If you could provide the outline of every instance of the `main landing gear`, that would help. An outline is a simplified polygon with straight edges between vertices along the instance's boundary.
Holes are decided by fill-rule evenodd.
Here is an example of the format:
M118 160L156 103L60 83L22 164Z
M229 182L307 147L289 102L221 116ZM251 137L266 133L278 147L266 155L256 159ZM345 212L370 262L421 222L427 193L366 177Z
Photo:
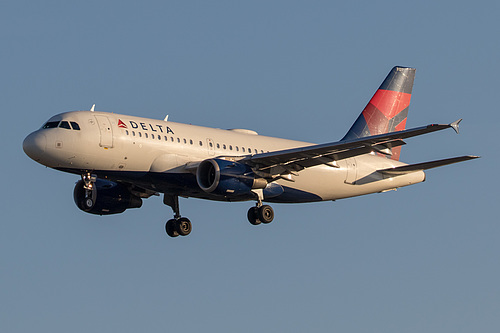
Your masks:
M166 232L170 237L185 236L189 235L193 229L190 220L180 215L178 196L174 195L164 195L164 203L173 209L174 214L174 218L167 221L165 228ZM250 208L247 215L249 222L253 225L258 225L262 223L267 224L272 222L274 218L274 212L271 206L262 204L260 197L255 207Z
M271 206L267 205L263 205L259 206L251 207L248 211L247 217L248 217L249 222L253 225L258 225L262 223L267 224L273 221L274 216L274 212Z
M192 225L189 219L181 217L179 207L178 196L172 195L166 195L165 193L164 200L165 204L171 207L174 212L174 219L168 220L165 226L166 233L171 237L176 237L180 235L182 236L186 236L190 234L192 230Z
M258 225L262 223L267 224L273 221L274 216L274 212L271 206L262 204L263 196L262 190L260 191L255 191L257 199L257 203L255 207L250 208L247 215L249 222L253 225Z

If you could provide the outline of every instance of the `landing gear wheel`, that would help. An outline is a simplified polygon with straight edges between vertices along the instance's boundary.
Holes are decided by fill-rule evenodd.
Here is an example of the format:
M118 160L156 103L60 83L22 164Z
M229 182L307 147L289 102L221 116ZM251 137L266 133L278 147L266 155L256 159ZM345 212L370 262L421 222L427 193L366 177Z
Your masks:
M258 217L258 212L259 208L257 207L251 207L248 211L247 215L249 222L253 225L259 225L261 222Z
M186 236L190 234L192 230L192 225L189 219L185 218L181 218L179 206L178 195L169 194L165 193L163 203L171 207L174 213L174 218L168 221L165 226L166 233L171 237L176 237L180 235L182 236Z
M192 230L192 226L190 220L186 218L179 218L181 219L177 220L177 230L178 234L182 236L186 236L189 235Z
M85 209L89 209L88 210L92 209L94 205L94 200L93 202L92 198L86 198L85 200L84 198L84 203Z
M179 234L176 229L177 229L177 220L173 219L172 219L168 221L167 222L165 226L166 232L170 237L175 237L179 236Z
M258 218L261 222L266 224L272 222L274 218L274 212L271 206L267 205L264 205L258 208Z

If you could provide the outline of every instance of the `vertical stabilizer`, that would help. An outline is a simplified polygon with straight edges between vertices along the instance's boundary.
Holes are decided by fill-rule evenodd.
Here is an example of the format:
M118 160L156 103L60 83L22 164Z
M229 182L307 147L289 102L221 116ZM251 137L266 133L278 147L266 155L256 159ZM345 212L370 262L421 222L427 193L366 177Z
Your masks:
M390 72L363 111L342 140L351 140L359 138L403 130L405 129L415 74L415 68L400 67L396 66ZM392 159L399 160L401 146L392 149Z

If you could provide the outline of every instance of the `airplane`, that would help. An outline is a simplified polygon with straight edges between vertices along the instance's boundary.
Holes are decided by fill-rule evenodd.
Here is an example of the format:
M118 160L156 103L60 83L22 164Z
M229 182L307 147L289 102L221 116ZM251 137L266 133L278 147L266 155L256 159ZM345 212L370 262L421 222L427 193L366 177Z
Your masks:
M461 119L449 124L434 124L405 130L415 74L415 68L395 66L389 73L345 136L339 141L322 144L316 144L258 135L256 131L245 129L218 129L172 122L167 119L160 120L96 111L93 106L89 111L72 111L53 116L39 129L28 135L23 142L23 149L30 158L44 166L81 176L72 193L77 207L87 213L105 215L121 213L128 209L141 207L143 199L162 194L164 203L172 208L174 217L166 222L165 229L170 237L187 236L193 230L190 220L180 214L179 197L233 202L240 201L255 201L256 205L249 209L247 215L249 222L254 225L271 223L275 217L272 207L263 203L298 203L328 201L374 193L380 193L425 181L424 170L477 158L469 155L415 164L406 164L398 160L405 139L450 128L457 133Z

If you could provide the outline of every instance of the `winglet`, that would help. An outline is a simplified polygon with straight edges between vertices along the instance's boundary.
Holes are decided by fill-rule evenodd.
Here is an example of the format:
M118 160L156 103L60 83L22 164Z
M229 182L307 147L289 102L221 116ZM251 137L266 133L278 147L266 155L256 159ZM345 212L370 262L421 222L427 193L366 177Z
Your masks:
M461 119L460 119L456 121L451 123L450 126L454 129L457 134L459 134L459 123L463 120Z

